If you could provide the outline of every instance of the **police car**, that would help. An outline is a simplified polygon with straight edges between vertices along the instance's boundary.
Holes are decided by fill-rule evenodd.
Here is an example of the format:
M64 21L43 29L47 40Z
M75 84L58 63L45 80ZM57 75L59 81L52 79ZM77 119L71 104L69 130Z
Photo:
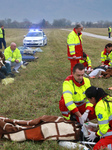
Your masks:
M31 47L35 46L33 47L38 46L43 46L47 45L47 37L43 31L43 30L34 29L30 29L27 35L24 36L23 43L24 46L33 46Z

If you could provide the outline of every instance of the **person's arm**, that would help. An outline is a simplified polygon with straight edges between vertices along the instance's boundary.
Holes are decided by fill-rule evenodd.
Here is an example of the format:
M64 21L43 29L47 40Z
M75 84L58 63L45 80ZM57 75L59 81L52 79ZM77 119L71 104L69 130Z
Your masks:
M91 67L91 58L90 60L89 56L87 56L87 59L88 67L92 68Z
M68 43L70 55L74 56L74 59L76 57L75 52L75 44L73 38L74 40L74 36L72 34L71 32L68 36L67 41L67 45Z
M103 50L101 53L101 64L104 65L105 59L105 57L103 53L105 52Z
M65 103L66 106L71 113L74 114L79 111L77 107L74 102L73 98L73 94L74 90L73 85L68 81L64 81L63 84L63 95Z
M108 55L109 59L109 62L108 67L109 65L112 69L112 52Z
M10 49L10 47L7 47L4 52L5 57L5 61L6 60L14 62L15 60L12 59L12 53Z
M19 49L16 48L16 53L17 57L16 55L17 59L16 57L15 62L17 62L18 63L22 61L22 57Z
M104 107L99 107L99 106L95 108L95 110L98 122L99 126L99 130L97 131L96 135L101 136L102 136L107 133L108 129L110 129L109 124L109 119L107 110L104 109Z

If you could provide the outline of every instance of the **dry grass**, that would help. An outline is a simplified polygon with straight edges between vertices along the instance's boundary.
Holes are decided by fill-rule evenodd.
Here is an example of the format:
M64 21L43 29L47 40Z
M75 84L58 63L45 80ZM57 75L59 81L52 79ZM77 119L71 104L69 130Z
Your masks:
M87 32L97 34L97 35L108 36L108 28L85 28L85 30L83 31Z
M70 73L70 63L67 59L67 55L66 40L69 33L68 31L64 31L57 29L45 29L45 32L48 38L48 46L42 47L43 53L37 53L36 56L39 56L39 59L33 62L30 62L26 69L21 69L19 75L16 75L15 82L12 84L5 86L1 84L0 93L0 101L1 105L0 114L6 117L18 119L27 119L25 120L33 119L46 114L49 115L55 115L60 116L61 114L59 110L58 103L61 97L62 91L62 84L64 80ZM23 150L21 149L30 150L58 150L64 149L66 148L59 147L56 141L46 141L42 143L38 142L27 141L22 143L11 142L6 140L1 140L0 149L5 150ZM84 51L91 57L93 67L100 65L100 54L104 47L108 42L108 41L93 38L89 37L83 36L83 45ZM7 46L9 46L12 41L17 43L17 46L21 46L22 44L23 37L27 32L29 30L17 29L6 29L6 38ZM91 79L91 84L106 89L112 85L112 81L110 77L110 79ZM106 29L94 29L94 33L102 34ZM110 95L112 92L109 91ZM90 29L85 29L88 30Z

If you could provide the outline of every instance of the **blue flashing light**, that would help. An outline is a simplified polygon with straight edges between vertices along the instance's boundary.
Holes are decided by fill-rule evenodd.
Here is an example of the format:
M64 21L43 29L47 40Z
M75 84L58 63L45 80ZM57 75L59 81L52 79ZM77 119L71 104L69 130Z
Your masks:
M29 32L36 32L41 31L43 30L37 29L30 29Z

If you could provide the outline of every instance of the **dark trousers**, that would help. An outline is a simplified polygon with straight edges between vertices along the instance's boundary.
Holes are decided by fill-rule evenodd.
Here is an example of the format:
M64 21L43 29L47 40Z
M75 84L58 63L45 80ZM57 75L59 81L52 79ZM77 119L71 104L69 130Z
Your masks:
M2 42L3 38L0 38L0 49L2 49Z
M0 71L0 79L2 79L6 78L4 74Z
M11 73L11 67L9 63L5 63L5 66L2 66L0 70L3 74L4 72L4 76L5 74L6 76L10 74L8 73Z
M6 48L6 42L4 38L3 37L2 41L4 48L5 50Z
M111 32L109 32L109 38L111 38Z

